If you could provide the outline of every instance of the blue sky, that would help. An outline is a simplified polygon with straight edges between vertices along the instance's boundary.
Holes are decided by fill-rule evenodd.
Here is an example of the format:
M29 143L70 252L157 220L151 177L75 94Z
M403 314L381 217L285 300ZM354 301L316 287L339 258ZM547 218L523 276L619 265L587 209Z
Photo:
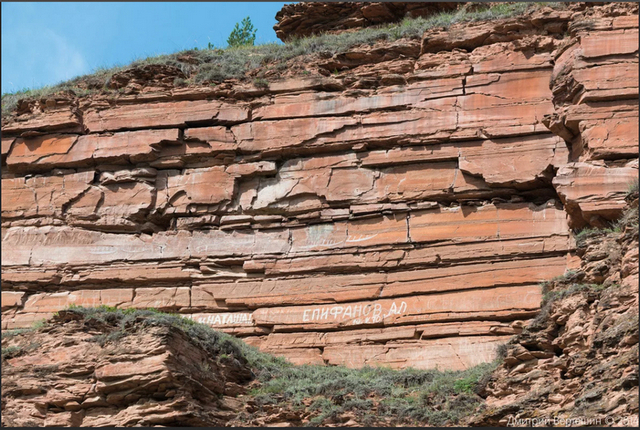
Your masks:
M127 64L136 59L161 54L166 54L195 47L204 48L210 42L219 47L225 47L227 38L236 23L249 16L257 31L256 44L278 41L272 27L276 23L275 15L285 3L280 2L43 2L1 2L1 89L3 93L55 84L82 74L90 73L97 68Z

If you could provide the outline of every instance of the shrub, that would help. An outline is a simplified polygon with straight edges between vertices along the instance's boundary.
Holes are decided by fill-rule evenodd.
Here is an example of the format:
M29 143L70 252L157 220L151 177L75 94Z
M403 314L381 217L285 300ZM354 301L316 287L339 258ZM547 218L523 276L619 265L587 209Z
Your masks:
M249 17L248 16L242 20L241 23L237 23L229 36L227 40L229 47L236 47L249 45L253 46L255 41L257 29L254 28Z
M257 78L253 80L253 85L258 88L265 88L265 89L269 87L269 84L267 80L261 78Z
M1 334L1 338L3 339L29 332L34 330L31 328L19 328L21 329L3 330Z
M625 210L620 218L613 224L614 231L620 232L624 231L628 228L631 232L631 234L637 236L639 232L639 219L638 206Z
M254 394L280 393L282 401L316 397L309 409L321 411L309 424L318 426L325 420L335 418L336 414L349 411L365 415L372 405L368 397L374 395L383 398L378 408L378 413L396 418L400 421L407 420L417 423L441 424L447 422L455 423L470 412L482 401L474 392L481 380L493 371L498 362L481 365L464 371L453 371L421 370L409 368L399 370L377 367L364 367L360 369L350 369L340 366L300 366L286 365L273 369L269 378L264 378L261 387L256 390ZM447 397L457 397L464 394L467 400L456 403L446 403ZM438 414L433 408L445 404L445 413Z
M499 360L503 360L507 355L510 348L508 343L503 343L505 344L499 344L496 348L496 355Z
M535 328L541 328L548 319L553 303L559 300L579 292L586 291L592 291L597 292L601 291L607 287L606 285L598 284L587 284L573 283L567 288L555 290L549 290L550 283L543 283L542 287L543 297L540 311L530 324L530 327Z
M181 316L162 312L152 308L146 309L120 309L107 306L102 306L94 308L87 308L71 305L68 310L82 314L87 319L93 319L117 327L112 331L92 338L92 340L98 342L102 345L121 338L129 331L147 326L169 326L177 328L185 332L190 339L216 357L227 355L244 361L244 354L241 350L244 343L233 337L224 333L216 331L205 325Z
M20 354L22 352L22 348L18 346L10 346L4 347L3 345L2 350L2 357L3 359L7 358L11 358L16 356Z
M579 248L586 244L587 239L600 235L604 233L601 229L593 228L586 227L586 228L581 229L575 234L576 246Z

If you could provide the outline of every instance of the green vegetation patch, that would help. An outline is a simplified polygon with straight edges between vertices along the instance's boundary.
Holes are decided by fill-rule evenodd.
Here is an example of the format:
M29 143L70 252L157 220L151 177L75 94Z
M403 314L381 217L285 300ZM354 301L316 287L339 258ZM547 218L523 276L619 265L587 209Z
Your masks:
M22 352L22 348L18 346L14 345L11 346L3 346L2 349L2 359L14 357L18 355Z
M598 237L616 233L621 233L628 229L632 235L638 235L639 231L639 219L638 206L636 205L633 207L627 207L618 219L612 222L606 228L594 228L588 227L578 230L575 236L576 244L578 248L585 246L590 238ZM626 198L633 198L633 195L638 193L638 181L636 180L628 185L628 189L626 193Z
M33 322L31 326L27 328L21 328L5 330L2 330L1 334L1 338L4 339L27 333L36 331L40 329L46 325L46 320L44 319Z
M327 419L333 419L344 412L353 411L363 424L371 423L383 417L391 417L391 424L405 423L438 425L455 424L478 408L483 400L475 393L479 385L497 366L497 362L484 364L462 371L419 370L411 368L396 370L380 367L367 367L352 369L341 366L293 365L280 360L266 364L258 375L262 383L253 393L259 403L270 403L291 404L302 407L304 399L314 399L308 409L319 412L308 425L319 425ZM373 398L381 399L377 406L377 417L372 416Z
M343 366L293 365L269 355L262 355L258 367L258 377L262 383L253 393L261 402L291 404L302 407L304 399L315 399L308 408L319 412L308 424L317 426L327 419L332 419L345 412L353 411L364 425L369 424L383 417L390 417L392 424L406 423L439 425L455 424L478 408L483 401L476 393L477 388L497 366L498 362L482 364L463 371L420 370L409 368L398 370L381 367L365 367L358 369L351 369ZM382 398L377 407L377 417L372 416L373 398Z
M628 229L633 236L638 236L639 232L639 217L638 208L637 206L624 211L621 217L614 223L613 227L614 231L618 232L622 232Z
M117 326L114 330L94 337L93 340L103 345L109 342L116 341L125 336L130 332L146 326L167 326L177 328L185 332L193 342L199 345L214 357L231 356L242 360L245 355L241 347L244 343L233 337L224 333L216 331L207 326L176 314L164 313L152 308L148 309L119 309L107 306L102 306L94 308L86 308L72 305L67 310L82 314L85 319L93 319L111 326Z
M31 328L19 328L21 329L2 330L1 337L2 339L9 338L15 336L33 331L33 329Z
M536 316L531 323L529 327L536 328L542 328L548 319L550 315L553 303L559 300L577 293L584 291L598 293L607 288L615 287L615 285L572 283L567 287L562 289L557 289L551 290L550 287L556 283L566 282L568 278L577 273L569 271L569 275L566 274L555 278L550 282L542 283L542 291L543 295L540 312Z
M576 233L575 238L577 247L580 248L586 245L588 239L599 236L603 235L608 232L603 229L586 227L581 229Z

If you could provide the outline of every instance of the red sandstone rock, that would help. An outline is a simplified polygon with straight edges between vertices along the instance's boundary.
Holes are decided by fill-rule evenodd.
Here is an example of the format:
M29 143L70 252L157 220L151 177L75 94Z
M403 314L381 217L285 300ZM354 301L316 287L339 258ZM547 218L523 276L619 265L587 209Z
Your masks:
M1 143L1 152L2 160L6 160L5 159L7 155L10 151L13 144L16 138L12 138L8 137L10 138L2 138Z
M22 300L25 295L25 292L2 291L1 296L2 300L1 305L3 311L9 308L20 306L22 304Z
M388 325L399 322L413 322L440 321L452 318L459 318L464 314L469 317L480 315L484 316L490 312L498 312L504 309L535 309L538 305L541 294L536 285L519 287L487 289L472 293L466 291L382 300L371 302L354 302L337 305L306 306L286 308L264 308L254 311L253 317L257 325L301 325L306 322L313 323L315 327L332 328L354 326ZM518 290L519 294L513 294L514 289Z
M118 133L110 135L85 135L81 136L67 135L59 135L54 138L44 137L17 139L7 159L7 164L12 170L26 171L40 171L57 167L73 167L91 165L96 163L129 161L134 162L141 162L155 159L156 146L162 141L176 141L178 137L178 129L171 130L147 130L132 132Z
M410 221L411 236L412 240L420 242L444 240L469 241L488 238L527 237L534 237L539 234L561 234L567 231L567 226L564 212L552 206L533 208L526 204L499 205L489 205L476 208L456 208L446 211L424 211L411 216Z
M130 303L133 299L133 289L104 289L102 290L82 290L70 292L54 293L45 293L30 295L24 306L24 312L56 312L66 308L71 305L87 307L108 306L116 307Z
M386 3L378 2L366 3L360 2L332 4L334 3L306 3L286 5L283 9L276 14L277 23L274 27L277 36L283 41L292 37L301 37L322 32L326 32L363 27L376 24L399 21L408 14L414 17L430 15L440 11L448 11L455 10L459 4L454 2L420 3L394 2Z
M461 77L428 81L421 81L406 86L394 87L380 90L377 94L372 94L368 97L345 98L333 93L304 93L297 95L288 95L276 96L273 104L256 109L253 118L260 120L283 119L313 116L345 114L359 112L366 112L412 106L420 102L431 99L449 96L461 95L463 85Z
M342 347L326 347L322 356L332 364L339 364L354 368L358 368L371 363L382 363L392 368L405 368L409 362L414 366L420 368L437 368L441 370L461 370L486 361L495 354L495 349L499 343L504 342L508 337L474 337L470 338L455 338L424 341L411 343L384 345L375 345L352 347L346 350Z
M182 286L177 288L136 288L133 300L132 307L139 308L154 308L162 310L179 308L184 307L188 307L190 303L190 289Z
M149 264L141 263L135 265L135 270L129 265L120 265L116 263L107 266L99 267L93 267L89 269L79 269L74 277L62 278L67 282L72 282L77 279L78 282L94 283L115 283L119 284L126 283L136 283L176 282L188 280L192 277L193 273L185 270L179 265L164 267L160 264L154 263Z
M636 382L626 378L634 373L637 350L637 277L625 270L629 261L619 256L631 254L637 271L637 236L632 225L623 224L620 232L601 232L580 245L580 258L574 271L581 275L581 282L588 283L599 277L603 284L597 289L588 288L571 290L569 285L577 285L571 276L552 279L546 286L549 292L563 291L562 296L550 301L546 312L535 319L519 334L509 341L504 361L493 374L483 393L488 409L471 420L468 425L477 426L496 425L501 421L513 420L514 415L527 419L552 411L568 422L586 414L592 419L604 421L607 411L614 410L621 416L635 417L637 406ZM632 207L637 205L637 192L630 194L628 200ZM593 384L598 381L597 395L591 396ZM526 406L521 403L522 395L527 397ZM583 405L578 412L574 410L576 404ZM601 263L606 259L604 272ZM629 422L628 417L620 420ZM623 396L628 401L621 402Z
M539 282L562 274L576 262L570 228L604 224L619 215L630 182L637 178L637 9L630 3L553 10L548 7L522 17L429 29L420 40L381 41L326 57L305 58L307 70L339 71L330 77L294 77L270 83L266 90L235 81L208 88L167 89L171 69L130 70L115 81L148 88L107 101L99 96L84 99L25 102L18 114L3 122L2 257L3 327L24 327L71 304L161 308L191 316L298 362L331 363L460 368L493 358L493 347L513 332L509 322L534 316L540 302ZM346 326L346 307L384 304L386 318ZM370 4L342 23L358 26L383 17L391 5ZM70 424L80 402L69 397L69 411L58 422ZM336 312L335 320L312 320L315 312ZM335 8L319 5L291 5L293 10ZM478 354L458 348L477 341Z
M191 128L185 130L184 135L185 140L195 139L196 140L206 141L210 146L212 151L208 153L213 153L217 150L218 151L231 150L235 149L235 142L233 134L225 127L219 126L215 126L211 127Z
M624 198L631 185L638 177L637 167L622 167L618 168L594 165L589 163L571 163L561 168L553 181L563 202L569 213L572 227L581 228L587 224L604 226L604 220L612 220L618 217L625 206Z
M582 14L577 14L574 18L572 43L557 55L551 82L557 114L547 119L549 127L559 133L570 142L572 161L585 162L600 159L611 160L637 158L637 116L638 75L637 68L638 33L636 28L617 30L612 28L612 18L603 15L588 18ZM604 220L610 220L620 213L622 206L621 197L625 187L637 174L618 165L595 164L567 164L553 181L571 216L571 226L577 228L587 225L603 226ZM625 27L637 19L633 15L624 19L621 27Z
M82 131L82 123L76 114L71 109L66 109L41 112L21 117L14 122L2 126L2 133L14 135L30 131L39 131L69 133L77 133Z
M230 396L237 396L251 376L248 366L239 362L231 351L225 361L222 350L216 353L204 349L182 330L163 324L135 325L118 334L118 326L112 323L103 323L68 312L61 312L54 327L46 331L37 331L3 340L5 349L8 342L25 347L28 342L37 342L38 348L21 355L3 357L3 407L2 422L4 426L36 425L41 426L145 426L168 425L199 426L224 426L226 422L238 413L229 406L241 403Z
M89 188L89 184L93 178L92 172L81 173L61 176L53 176L29 178L3 179L2 184L3 191L2 208L3 217L13 218L18 217L28 217L36 215L42 216L53 215L61 215L63 207L67 205L78 197Z
M36 163L43 158L46 158L53 155L66 154L74 145L78 139L78 135L45 135L32 138L17 139L11 147L11 151L7 151L7 164L10 166L15 165Z
M488 240L480 243L434 244L425 248L389 251L362 251L357 254L326 254L274 260L254 260L245 262L244 266L245 270L263 272L268 275L285 274L289 273L293 274L324 270L356 271L360 269L410 267L416 265L427 265L434 264L439 261L450 263L481 258L494 257L515 258L535 253L540 253L544 250L561 252L569 250L569 242L566 236L552 236L548 238L514 239L506 239Z
M46 313L29 313L21 312L13 314L5 311L2 318L2 330L9 330L19 328L24 328L31 327L35 324L48 319L52 317L53 313L50 312Z
M178 174L160 174L158 180L158 188L164 196L159 199L159 205L167 204L173 207L175 211L185 213L188 209L189 205L195 205L199 204L206 205L219 203L231 199L234 189L234 181L232 177L226 173L220 168L210 168L208 169L190 169L186 171L182 175Z
M582 141L587 148L591 159L614 159L625 156L632 158L638 154L638 118L631 118L613 119L600 121L596 121L585 128L582 132Z
M231 128L238 142L240 150L253 152L258 151L268 152L279 147L296 146L303 144L305 141L313 139L316 135L321 134L334 132L348 126L356 124L356 120L351 118L340 118L319 120L314 118L309 119L290 120L278 121L277 123L265 121L252 124L244 124L237 126Z
M101 111L95 110L84 113L84 124L90 132L98 132L124 129L168 127L184 126L188 123L196 122L221 123L233 123L248 120L247 109L214 101L180 101L182 102L148 104L142 105L125 105Z
M537 136L530 138L518 138L495 141L491 140L483 141L480 146L463 147L460 151L460 170L473 175L480 175L489 185L523 185L533 183L550 175L547 169L554 164L554 157L566 144L556 136L550 136L544 139Z

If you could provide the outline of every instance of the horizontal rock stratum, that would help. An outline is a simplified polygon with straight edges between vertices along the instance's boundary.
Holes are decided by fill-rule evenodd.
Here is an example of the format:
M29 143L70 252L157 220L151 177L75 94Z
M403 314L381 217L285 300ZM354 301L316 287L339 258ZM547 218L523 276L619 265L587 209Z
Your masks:
M494 359L496 345L504 342L538 311L541 298L539 282L560 275L576 265L571 229L604 225L620 215L629 185L638 179L638 6L631 3L612 3L601 6L574 4L564 9L542 8L520 17L431 29L419 40L403 40L353 48L349 52L314 60L319 70L339 71L270 82L268 90L241 83L220 88L153 88L132 95L75 97L61 96L28 102L2 126L2 329L25 327L70 305L152 308L179 313L241 337L249 343L298 363L461 369Z
M399 21L406 16L414 17L425 17L441 12L455 11L461 3L454 2L309 2L286 4L276 15L277 24L273 27L278 38L282 40L329 32L337 32L379 24Z

